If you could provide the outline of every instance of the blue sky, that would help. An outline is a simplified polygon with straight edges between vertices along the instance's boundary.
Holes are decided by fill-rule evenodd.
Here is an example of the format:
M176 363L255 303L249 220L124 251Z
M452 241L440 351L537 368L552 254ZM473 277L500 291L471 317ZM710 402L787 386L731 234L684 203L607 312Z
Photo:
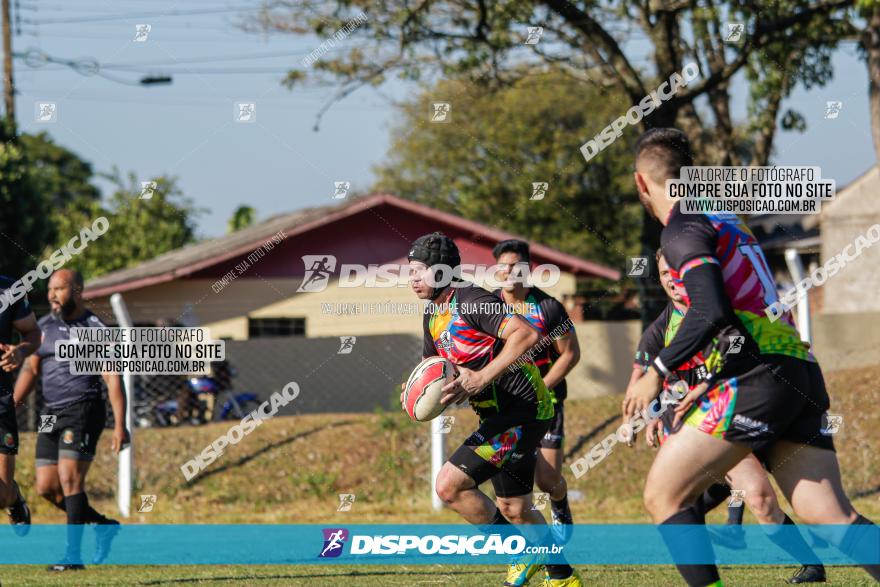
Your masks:
M335 180L350 180L354 188L368 188L373 180L371 169L386 156L394 113L393 102L405 100L419 90L416 86L394 82L375 90L362 90L337 104L324 116L319 133L312 131L318 112L333 91L327 88L284 89L279 82L286 70L320 45L322 39L280 35L263 36L242 32L235 24L243 13L232 8L257 5L252 1L190 0L186 3L84 0L68 5L59 0L20 0L21 35L13 37L14 52L22 53L35 48L55 58L78 62L83 70L91 58L104 66L99 75L84 76L65 65L49 64L36 68L16 59L17 110L20 128L27 132L48 131L55 140L91 162L97 171L109 171L115 164L122 172L135 171L142 181L163 173L177 176L183 192L209 211L198 219L199 236L217 236L225 231L226 221L239 204L253 205L260 219L299 208L330 203ZM800 111L807 118L807 133L778 133L774 162L781 165L818 165L842 187L875 162L868 110L866 69L850 43L834 55L835 79L830 85L808 91L799 88L786 106ZM173 75L173 84L156 88L122 84L103 76L134 83L144 74L124 70L130 64L143 64L142 70ZM58 103L58 121L46 124L35 121L35 103L42 101ZM257 103L255 124L234 123L236 101ZM838 119L824 119L825 103L832 99L845 103ZM147 42L133 42L136 23L152 24ZM734 89L736 111L744 108L744 86L739 79ZM199 14L174 14L178 11L213 11ZM213 63L202 59L229 58Z

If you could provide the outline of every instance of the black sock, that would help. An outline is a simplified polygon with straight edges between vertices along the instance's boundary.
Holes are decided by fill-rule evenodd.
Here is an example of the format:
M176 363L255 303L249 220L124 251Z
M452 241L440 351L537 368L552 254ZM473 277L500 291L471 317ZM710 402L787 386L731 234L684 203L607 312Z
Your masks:
M738 506L728 505L728 516L727 525L742 525L743 521L744 509L744 503L740 502Z
M876 539L876 531L872 532L863 526L874 526L874 523L869 520L862 515L858 515L857 519L847 530L839 547L841 551L857 560L875 559L878 547L877 541L870 539L872 533ZM876 581L880 581L880 565L876 564L860 564Z
M725 501L730 495L730 489L727 485L716 483L708 488L698 499L694 507L704 516L707 513Z
M705 516L698 511L695 507L691 506L678 512L662 522L658 529L672 556L674 561L696 557L702 560L715 560L715 555L708 532L705 527ZM676 567L689 586L702 587L715 583L721 579L715 564L682 564L676 561ZM681 528L671 528L680 525L692 526L683 532Z
M792 528L783 530L775 527L773 532L768 531L766 532L769 539L792 556L796 561L802 565L816 565L821 566L821 562L797 530ZM791 526L795 526L795 522L786 514L783 525Z
M85 523L92 524L103 524L107 522L107 518L103 515L96 511L91 505L87 505L87 509L85 515Z
M85 492L70 496L65 496L65 504L67 516L67 548L66 557L68 561L72 563L81 564L81 545L83 529L88 502Z
M567 498L567 493L559 500L553 500L551 496L551 499L550 497L551 505L555 505L557 508L561 509L567 507L568 503Z

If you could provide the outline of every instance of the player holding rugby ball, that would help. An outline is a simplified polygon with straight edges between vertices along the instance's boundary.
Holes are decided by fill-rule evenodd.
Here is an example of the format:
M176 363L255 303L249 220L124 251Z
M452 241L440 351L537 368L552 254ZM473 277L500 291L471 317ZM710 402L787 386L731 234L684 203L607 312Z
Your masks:
M501 300L484 289L452 278L453 272L460 264L460 254L453 240L439 232L417 238L407 255L411 265L410 286L419 298L431 302L424 316L424 357L440 356L455 364L460 375L444 388L443 404L468 402L480 418L479 428L453 453L438 475L435 489L443 501L470 523L480 526L509 523L544 526L537 533L544 543L550 532L542 515L531 507L536 460L536 450L549 427L554 414L552 398L533 362L518 361L539 339L539 333L522 317L505 312ZM511 565L504 586L523 586L544 566L541 557L523 558ZM547 564L543 587L578 587L582 585L579 575L568 564ZM497 497L495 503L479 489L479 485L491 479Z

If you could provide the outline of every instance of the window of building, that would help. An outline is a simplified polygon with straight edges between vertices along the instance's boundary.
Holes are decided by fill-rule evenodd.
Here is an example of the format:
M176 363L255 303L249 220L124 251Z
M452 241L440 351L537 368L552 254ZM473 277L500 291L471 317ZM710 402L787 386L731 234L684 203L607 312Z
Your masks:
M305 336L305 318L248 318L248 324L249 338L281 337L288 336Z

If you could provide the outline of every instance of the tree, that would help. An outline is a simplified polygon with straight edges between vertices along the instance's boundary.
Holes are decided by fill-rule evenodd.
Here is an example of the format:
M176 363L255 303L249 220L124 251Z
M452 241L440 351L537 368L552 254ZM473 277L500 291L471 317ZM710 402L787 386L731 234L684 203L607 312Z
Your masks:
M99 201L94 201L64 217L59 224L56 248L66 243L84 227L91 226L96 217L105 216L109 222L109 230L80 254L73 257L67 266L82 271L88 280L108 272L129 267L195 241L195 217L202 212L179 189L174 178L163 176L154 179L155 187L145 193L133 172L125 178L115 169L107 178L117 186L107 205Z
M0 241L3 253L0 257L0 274L16 279L33 268L42 260L41 256L42 250L51 233L51 222L45 213L42 200L29 174L29 163L19 138L15 136L7 119L1 119L0 124L0 211Z
M859 13L865 21L866 25L864 30L859 30L853 25L851 33L858 41L867 65L869 82L869 105L872 127L872 137L875 148L875 156L880 163L880 0L858 0Z
M339 88L333 100L339 100L365 85L379 85L391 75L414 81L432 73L478 81L489 90L511 83L531 71L521 65L541 63L572 76L617 89L625 98L618 106L621 115L690 62L697 63L702 74L638 123L638 129L678 125L691 137L700 164L766 163L771 155L781 103L797 83L824 84L831 75L829 55L845 32L854 0L782 0L771 2L744 0L722 4L713 0L597 1L543 0L531 3L520 0L442 0L418 3L357 0L337 0L320 3L271 3L261 13L254 27L266 31L351 38L334 53L289 72L285 83L292 86L307 78L332 83ZM732 119L728 87L734 76L743 72L750 83L749 136L739 133ZM659 243L659 225L643 213L640 241L642 255L649 255ZM787 128L803 128L802 119L795 111L782 113ZM541 26L543 34L537 43L525 44L527 26ZM735 42L725 24L743 24L740 39ZM587 140L612 121L597 118ZM625 42L639 35L647 41L648 49L636 50L639 44ZM709 112L700 112L696 101L705 99ZM643 315L644 319L660 310L650 306ZM651 67L640 67L637 60L647 57ZM774 66L781 74L767 75Z
M464 81L443 81L400 107L387 160L376 169L378 180L374 190L391 192L540 242L575 255L623 268L626 257L636 253L641 209L628 171L631 167L630 140L616 141L590 168L584 166L578 147L589 123L587 115L614 116L620 96L555 72L520 78L517 82L490 95L478 85ZM453 96L450 124L427 122L433 96ZM533 183L548 183L545 197L532 201Z
M240 205L234 212L227 224L227 233L232 233L244 228L253 225L255 218L255 211L253 207L245 205Z

